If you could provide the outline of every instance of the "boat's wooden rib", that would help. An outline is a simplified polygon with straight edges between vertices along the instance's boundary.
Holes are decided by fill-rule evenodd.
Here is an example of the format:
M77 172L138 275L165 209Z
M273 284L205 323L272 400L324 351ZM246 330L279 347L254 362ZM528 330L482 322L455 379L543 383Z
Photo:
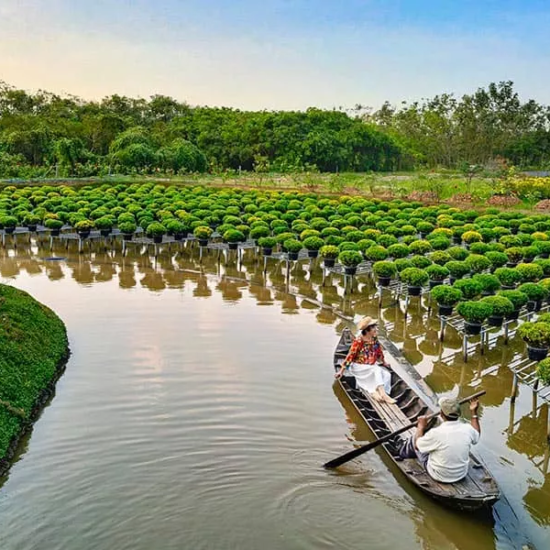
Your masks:
M422 491L432 497L451 507L471 511L493 505L499 498L499 489L493 477L475 456L471 454L468 475L460 482L449 484L440 483L432 479L421 464L415 459L399 460L398 450L402 441L414 433L414 428L382 445L382 446L406 477ZM353 377L343 376L339 381L353 404L376 435L380 437L403 427L434 408L433 404L426 401L421 392L407 384L403 378L407 378L399 362L386 350L385 354L392 367L391 396L396 400L396 404L379 403L357 388ZM338 370L347 353L352 342L352 335L349 329L344 329L334 355L334 367Z

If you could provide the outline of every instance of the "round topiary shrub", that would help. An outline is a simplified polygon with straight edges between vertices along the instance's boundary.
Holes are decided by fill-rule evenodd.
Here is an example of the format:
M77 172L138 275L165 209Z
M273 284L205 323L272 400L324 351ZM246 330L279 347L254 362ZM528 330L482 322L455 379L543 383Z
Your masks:
M489 250L489 245L485 243L481 242L475 242L470 245L469 249L472 254L476 254L485 255Z
M373 262L385 260L388 256L388 252L384 246L374 245L365 250L364 255L366 259Z
M480 273L490 268L491 264L490 260L484 256L475 254L471 254L465 261L469 268L472 273Z
M409 294L414 295L411 291L413 289L419 289L427 283L429 279L428 275L425 270L414 267L412 267L403 270L400 275L401 280L408 284L409 290ZM420 294L420 291L417 293Z
M477 297L482 293L483 289L480 283L472 279L461 279L456 281L453 285L453 287L459 290L463 295L466 300L471 300Z
M470 254L468 250L459 246L455 246L448 249L447 252L451 257L453 260L460 261L464 261Z
M389 256L396 259L400 258L404 258L408 256L410 252L409 247L406 245L398 243L399 244L394 244L388 247L387 251Z
M467 265L465 261L460 261L452 260L454 261L446 262L445 267L450 271L450 276L454 279L460 279L469 273L470 273L470 269L468 265Z
M543 286L536 283L525 283L519 286L518 290L523 293L527 296L529 301L539 304L548 296L548 290Z
M271 231L269 227L265 225L258 225L256 226L251 228L249 235L250 235L250 238L256 241L264 237L267 237L271 235Z
M548 349L550 345L550 324L542 322L526 322L518 328L518 332L521 338L527 343L528 349L528 355L531 360L541 360L545 358L548 353Z
M458 304L457 311L464 319L466 332L470 334L479 334L483 322L490 316L492 311L491 306L481 301L467 301Z
M429 277L430 282L441 282L447 278L450 274L449 270L445 267L437 264L429 265L425 270Z
M462 293L457 289L447 285L441 285L431 289L431 297L435 300L439 307L439 315L451 316L453 308L463 297Z
M520 277L522 282L534 282L540 279L544 276L543 268L539 265L532 263L520 263L515 269L518 273Z
M315 236L311 236L303 240L303 246L309 251L319 251L321 247L323 247L325 244L324 240L320 238Z
M515 312L519 312L519 310L527 304L528 300L527 296L523 293L517 290L502 290L497 294L504 297L511 301L514 306Z
M397 268L393 262L384 261L380 261L373 264L373 273L378 277L378 281L381 286L388 286L391 280L397 273Z
M508 258L508 262L515 265L523 259L523 249L520 247L510 247L505 250L505 254L506 254Z
M489 324L492 326L501 326L505 317L508 317L514 313L514 304L508 299L500 294L495 296L489 296L482 298L481 302L487 304L491 307L491 313L488 319Z
M406 269L410 267L414 267L412 263L409 259L404 258L402 259L396 259L394 262L395 265L398 273L400 273L405 269Z
M486 295L494 294L501 286L499 279L495 275L489 274L475 274L472 279L473 280L481 285L483 294Z
M505 266L508 261L508 257L505 253L496 251L489 251L485 253L485 257L490 260L492 269L501 268L499 267Z
M410 258L410 260L413 266L419 269L424 269L428 267L428 266L432 264L431 260L428 257L420 255L415 255Z
M503 287L507 287L509 289L515 288L516 284L520 282L522 278L519 272L514 268L501 267L495 270L494 274L498 279Z
M212 236L213 230L208 226L198 226L193 230L193 234L198 241L201 246L206 246L208 239Z
M471 244L475 242L481 242L482 240L482 235L479 233L475 231L467 231L462 234L462 240L467 244Z
M347 274L355 274L356 269L363 259L361 253L351 250L345 250L339 254L338 259L339 263L343 265Z
M429 253L433 250L432 246L429 241L419 240L414 242L409 245L409 249L411 254L421 255Z

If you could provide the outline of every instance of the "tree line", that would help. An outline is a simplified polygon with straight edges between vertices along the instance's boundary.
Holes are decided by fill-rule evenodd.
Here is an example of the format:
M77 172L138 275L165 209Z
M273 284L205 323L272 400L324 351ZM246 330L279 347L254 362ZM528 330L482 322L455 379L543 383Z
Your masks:
M541 167L550 163L550 109L531 100L522 103L511 82L494 84L458 99L450 94L395 107L387 103L374 112L310 109L303 111L244 111L228 108L194 107L166 96L156 95L147 100L113 95L98 101L86 101L73 96L61 96L43 91L29 93L0 82L0 177L89 176L111 174L220 172L229 170L293 172L300 171L345 172L389 171L441 166L456 169L462 164L485 164L499 156L516 165Z

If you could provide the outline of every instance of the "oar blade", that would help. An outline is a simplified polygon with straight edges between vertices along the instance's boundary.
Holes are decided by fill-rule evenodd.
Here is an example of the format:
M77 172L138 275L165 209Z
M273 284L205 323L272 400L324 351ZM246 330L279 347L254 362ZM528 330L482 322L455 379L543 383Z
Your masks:
M363 454L372 448L379 444L378 440L374 442L366 445L355 449L347 453L329 461L322 466L327 469L332 469L336 468L349 461Z

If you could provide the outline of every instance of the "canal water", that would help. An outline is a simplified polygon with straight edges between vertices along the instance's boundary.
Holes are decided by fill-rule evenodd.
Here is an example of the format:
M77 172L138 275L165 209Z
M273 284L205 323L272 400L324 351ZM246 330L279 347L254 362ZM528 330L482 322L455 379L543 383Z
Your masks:
M0 546L1 550L298 549L465 549L520 548L528 541L532 548L550 548L550 479L546 438L548 406L532 402L531 391L522 387L514 409L510 402L512 376L505 363L524 350L520 342L497 346L464 364L460 357L460 338L449 328L444 345L437 340L438 320L422 298L411 302L406 318L403 304L386 299L380 312L373 284L365 275L346 290L339 274L325 279L318 262L302 261L288 273L284 262L259 258L247 250L242 258L211 251L200 260L198 249L182 246L162 251L156 260L149 249L131 249L124 258L119 245L107 252L99 244L81 254L73 248L53 248L33 242L0 249L0 281L25 290L57 312L68 327L72 355L54 397L22 446L9 475L0 480ZM440 507L410 487L380 451L370 452L333 473L322 469L323 462L351 449L353 441L367 441L374 437L333 382L332 355L341 329L366 314L378 317L387 334L438 394L485 390L479 454L496 477L506 497L492 516L464 515Z

